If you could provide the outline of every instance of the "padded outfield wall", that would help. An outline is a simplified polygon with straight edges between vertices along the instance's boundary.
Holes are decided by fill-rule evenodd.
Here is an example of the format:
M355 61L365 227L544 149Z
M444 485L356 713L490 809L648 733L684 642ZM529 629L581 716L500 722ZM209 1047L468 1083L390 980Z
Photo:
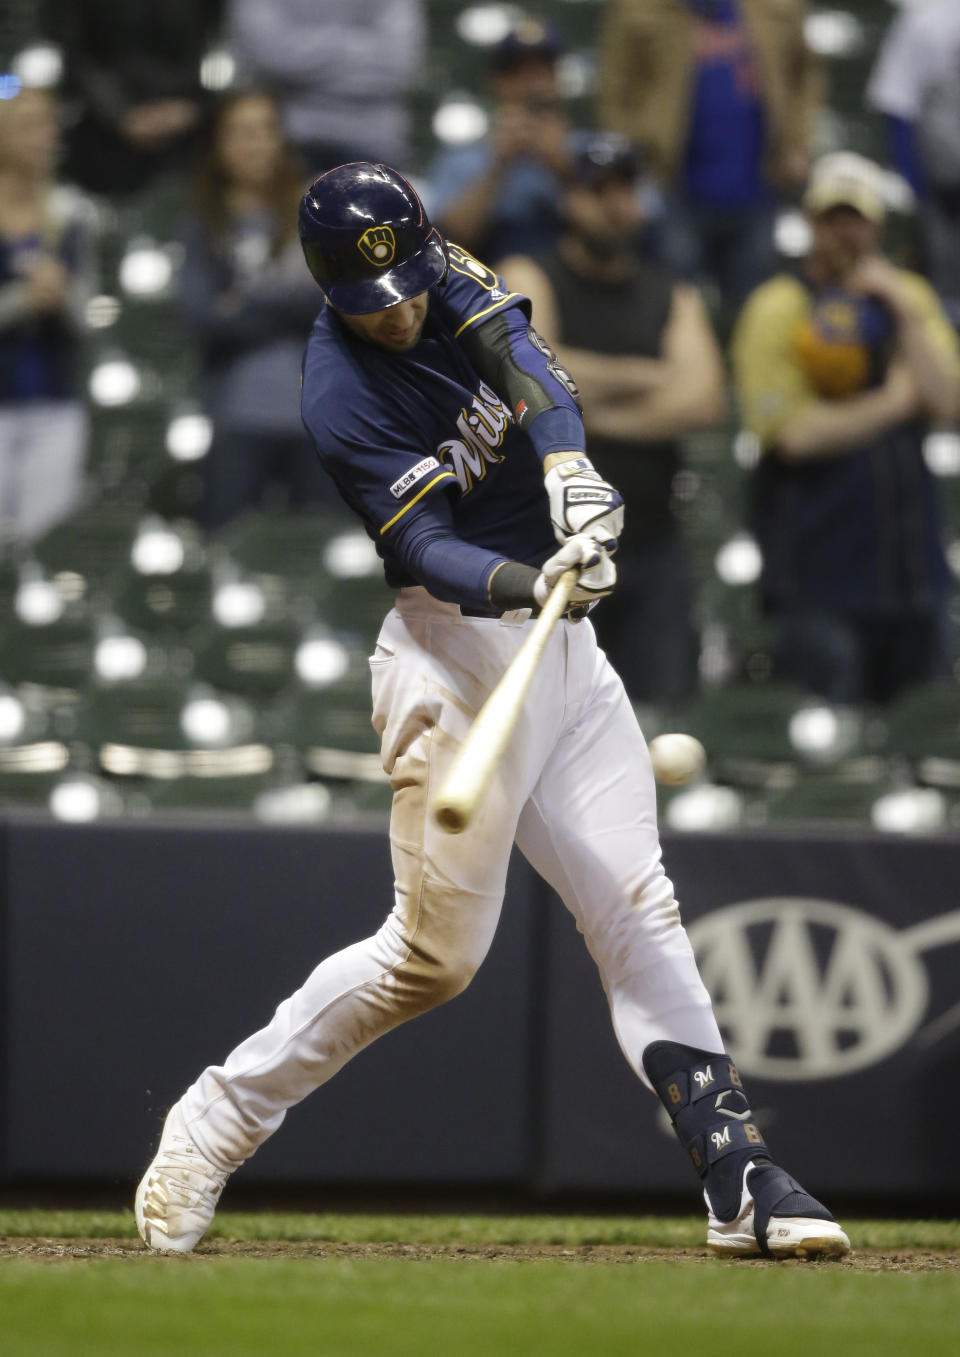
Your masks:
M263 1021L326 953L376 929L391 900L387 836L381 828L325 831L255 827L246 821L65 824L19 814L0 820L0 1181L135 1181L168 1106L197 1072ZM771 1148L813 1191L882 1200L910 1196L950 1202L960 1197L960 1162L942 1147L960 1112L960 840L778 835L664 835L664 855L709 987ZM556 1196L584 1193L691 1197L691 1173L657 1105L629 1072L614 1039L597 975L569 915L518 856L512 867L501 925L487 962L465 995L383 1038L303 1104L238 1176L253 1184L513 1187Z

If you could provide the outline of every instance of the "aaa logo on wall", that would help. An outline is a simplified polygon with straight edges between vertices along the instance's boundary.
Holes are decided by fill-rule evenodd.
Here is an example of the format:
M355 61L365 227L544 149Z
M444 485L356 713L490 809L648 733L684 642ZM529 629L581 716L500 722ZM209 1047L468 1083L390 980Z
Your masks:
M860 909L825 900L791 897L771 897L738 903L709 913L689 926L688 931L730 1053L744 1073L775 1080L807 1080L847 1074L872 1065L903 1046L916 1032L929 1004L929 981L920 955L928 949L960 941L960 911L945 913L900 932ZM950 1010L958 1024L960 1013Z

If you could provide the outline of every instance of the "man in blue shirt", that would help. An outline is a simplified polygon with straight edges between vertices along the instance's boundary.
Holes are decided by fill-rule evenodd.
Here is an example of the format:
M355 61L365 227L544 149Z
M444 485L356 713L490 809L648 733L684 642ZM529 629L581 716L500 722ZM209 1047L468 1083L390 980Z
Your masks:
M648 751L624 690L581 615L616 584L611 554L622 525L622 502L586 458L576 388L530 324L529 304L486 267L432 229L414 190L394 170L354 163L327 172L304 195L300 229L308 264L329 302L312 331L304 362L303 414L323 464L377 545L397 595L372 655L373 717L394 794L390 832L397 898L380 931L322 962L266 1026L201 1075L169 1112L158 1153L136 1192L137 1226L148 1247L181 1253L193 1248L208 1227L228 1174L278 1128L287 1112L378 1036L461 992L478 969L496 931L513 841L573 912L601 972L620 1046L639 1078L662 1099L701 1179L708 1207L708 1246L720 1254L843 1255L850 1243L826 1209L772 1162L718 1028L660 858L654 784ZM431 813L431 799L478 710L523 642L532 612L570 566L579 571L570 614L552 630L513 738L472 824L458 838L444 832Z
M808 143L819 98L819 74L803 35L807 0L609 0L602 27L598 68L598 108L601 125L624 132L641 145L665 196L665 213L651 229L650 246L659 258L683 278L712 282L730 307L778 267L773 235L775 211L783 196L801 187L808 165Z

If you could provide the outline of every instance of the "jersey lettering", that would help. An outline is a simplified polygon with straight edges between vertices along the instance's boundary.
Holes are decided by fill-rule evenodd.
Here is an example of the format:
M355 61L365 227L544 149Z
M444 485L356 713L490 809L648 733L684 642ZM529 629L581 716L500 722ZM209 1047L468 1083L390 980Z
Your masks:
M462 408L455 423L461 438L446 440L439 446L437 454L441 462L449 466L456 476L463 494L469 493L476 481L485 478L488 465L503 461L503 454L499 451L511 416L504 404L490 387L481 383L469 409Z

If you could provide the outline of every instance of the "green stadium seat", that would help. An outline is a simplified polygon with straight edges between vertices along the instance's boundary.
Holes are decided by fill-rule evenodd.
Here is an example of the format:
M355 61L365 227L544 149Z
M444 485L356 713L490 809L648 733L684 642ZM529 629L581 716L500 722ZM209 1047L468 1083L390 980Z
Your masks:
M371 724L370 675L355 674L315 691L301 690L292 700L286 712L285 737L299 752L305 768L312 774L324 778L356 780L366 782L384 782L385 778L380 761L380 741Z
M886 734L885 749L888 756L906 761L911 765L918 780L928 785L946 788L960 788L960 687L954 679L944 679L918 686L907 691L889 707L883 716Z
M347 578L334 578L321 569L311 577L312 591L317 601L318 614L328 625L350 637L368 653L372 651L384 619L394 603L395 593L385 585L380 567L376 575Z
M141 574L128 565L116 573L112 581L109 600L111 611L128 626L149 633L181 633L210 625L214 579L204 559L198 559L169 574Z
M384 777L381 781L368 781L360 779L336 781L327 783L332 795L331 818L335 820L353 820L358 818L389 816L392 803L392 789Z
M765 799L764 806L766 821L773 823L791 822L795 823L812 822L821 827L834 826L839 829L870 828L873 808L878 798L892 788L889 779L882 773L877 777L857 778L829 772L812 773L807 772L789 787L773 791Z
M9 684L34 684L44 689L77 691L86 685L93 670L93 654L97 636L92 619L82 617L77 619L61 619L44 626L31 626L17 619L10 620L0 631L0 679Z
M84 509L54 527L31 545L31 556L50 578L65 574L80 575L91 593L104 588L111 576L126 563L137 528L138 513L122 506L99 504Z
M138 681L89 689L77 714L77 735L96 751L101 768L114 776L171 779L188 776L205 777L248 777L267 773L274 767L276 754L264 740L256 711L240 698L174 680L164 681Z
M695 619L701 638L701 666L706 682L742 681L760 685L769 681L773 668L771 627L761 612L758 590L751 584L731 585L717 578L713 571L711 556L711 576L699 586L695 607Z
M6 769L0 766L0 808L5 809L20 807L46 810L51 792L60 780L61 776L58 771L35 773Z
M0 775L16 778L23 776L30 778L61 772L74 759L81 763L85 752L68 744L72 737L72 728L57 709L43 698L40 689L27 686L17 688L0 683Z
M348 523L347 512L317 510L307 512L249 510L219 531L214 539L217 547L248 576L272 576L301 585L317 566L330 539Z
M268 698L274 696L290 685L294 676L294 654L301 637L301 630L293 625L282 623L233 628L213 627L205 635L195 655L194 676L222 691L246 694L252 698Z
M679 728L699 738L706 748L709 769L715 780L745 787L777 788L792 785L803 766L830 766L855 757L860 753L860 726L856 713L844 709L832 708L789 684L772 683L732 685L705 693L678 716Z
M151 811L231 813L253 814L258 798L276 786L276 779L270 772L229 776L185 776L153 781L145 795Z

